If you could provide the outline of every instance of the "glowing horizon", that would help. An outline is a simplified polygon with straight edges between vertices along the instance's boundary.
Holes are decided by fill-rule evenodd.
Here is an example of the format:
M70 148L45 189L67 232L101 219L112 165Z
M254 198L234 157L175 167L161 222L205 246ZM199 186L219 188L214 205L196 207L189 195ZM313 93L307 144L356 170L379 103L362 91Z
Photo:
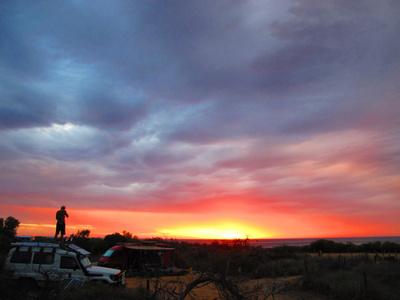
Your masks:
M140 237L245 238L292 238L360 236L400 236L400 230L400 100L399 6L396 1L315 1L304 0L217 2L216 1L98 1L95 9L88 1L66 1L53 3L49 1L3 1L1 5L2 35L0 47L0 218L12 216L21 221L20 234L53 236L55 212L64 204L70 216L67 223L67 235L89 228L92 236L102 236L125 230Z
M337 217L316 216L308 215L308 221L292 216L292 222L284 227L275 225L283 215L273 218L271 215L271 222L262 222L266 215L251 215L246 219L241 216L241 220L235 220L231 218L222 218L215 214L209 216L205 219L202 214L184 214L136 212L109 210L84 210L66 209L71 217L66 219L67 225L66 235L76 234L79 230L90 229L90 237L102 237L116 232L121 233L125 230L141 238L159 237L165 239L243 239L294 238L316 238L392 236L397 236L396 229L361 223L357 226L348 224L343 218ZM31 208L11 206L5 206L5 212L18 219L21 223L17 231L18 235L43 236L54 236L55 226L54 215L56 210L47 208ZM34 220L33 215L41 214L41 222L24 222L23 218L28 217L28 221ZM321 219L325 219L325 223L321 223Z

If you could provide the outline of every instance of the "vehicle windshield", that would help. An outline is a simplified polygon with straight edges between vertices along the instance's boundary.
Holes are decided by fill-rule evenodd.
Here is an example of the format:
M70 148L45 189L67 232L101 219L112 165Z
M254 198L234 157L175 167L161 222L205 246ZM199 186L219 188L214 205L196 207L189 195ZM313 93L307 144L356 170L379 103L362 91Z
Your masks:
M81 256L80 260L82 264L85 268L92 266L92 264L88 257L86 256Z
M107 250L104 254L103 257L110 257L114 251L115 250L109 250L111 249Z

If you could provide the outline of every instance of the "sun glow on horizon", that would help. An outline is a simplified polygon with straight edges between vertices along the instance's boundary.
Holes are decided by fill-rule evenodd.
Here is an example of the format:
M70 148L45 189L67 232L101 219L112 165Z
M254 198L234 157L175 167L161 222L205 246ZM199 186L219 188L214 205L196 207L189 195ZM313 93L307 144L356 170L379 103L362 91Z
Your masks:
M343 217L333 214L298 214L279 212L274 215L241 215L221 218L217 213L207 215L182 213L159 213L111 210L90 209L84 208L76 209L67 205L69 216L67 220L66 236L74 234L79 230L90 229L90 237L98 237L103 238L107 235L127 231L141 238L161 237L167 239L197 239L220 240L247 239L292 238L336 237L393 236L399 236L395 226L376 226L381 223L371 224L369 219L365 219L361 216L356 220L350 222ZM18 235L44 236L54 236L55 230L55 213L60 207L25 207L0 204L3 216L12 216L21 222L17 232Z
M193 226L176 228L170 229L161 229L157 231L161 234L182 238L210 239L234 239L257 238L268 238L272 237L272 234L250 226L232 221L233 222L227 222Z

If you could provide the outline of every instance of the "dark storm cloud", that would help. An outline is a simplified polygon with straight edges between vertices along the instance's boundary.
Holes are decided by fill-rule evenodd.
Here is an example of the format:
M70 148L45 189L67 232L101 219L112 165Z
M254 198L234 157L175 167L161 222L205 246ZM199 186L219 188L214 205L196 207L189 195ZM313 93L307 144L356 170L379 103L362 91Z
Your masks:
M72 119L66 111L74 109L83 122L91 125L108 126L125 129L132 126L135 122L131 120L143 113L143 108L134 105L130 95L122 95L116 96L114 91L124 89L111 78L118 73L113 64L113 59L118 58L122 60L127 57L119 57L119 48L123 48L127 45L120 35L113 36L113 32L118 32L118 18L112 22L107 17L113 16L111 3L109 12L104 6L86 6L83 2L81 7L70 2L60 3L21 3L3 3L1 48L3 76L6 80L3 84L2 121L3 127L30 127L34 125L45 126L55 122L65 123ZM74 105L65 99L68 93L78 93L81 88L86 89L85 96L74 100ZM52 82L56 82L50 96L40 89ZM126 70L136 66L125 62ZM91 10L91 18L85 17L87 10ZM112 92L104 89L105 84L111 88ZM80 67L86 68L87 72L82 74ZM110 116L105 116L106 111L110 112ZM101 79L97 83L93 78ZM91 95L86 94L89 89Z
M113 92L113 88L107 89L97 86L96 87L84 92L80 101L79 102L80 109L76 121L83 124L104 129L117 130L127 130L133 127L138 121L146 116L146 106L141 99L138 100L128 95L119 95Z
M315 11L313 1L303 1L291 10L293 16L288 20L269 23L267 29L283 43L271 49L259 41L258 54L246 60L246 56L237 55L234 63L229 65L229 69L210 67L210 76L200 63L191 76L196 80L197 85L218 95L219 104L202 117L204 122L193 122L193 128L185 127L183 132L176 131L175 136L190 141L212 139L221 134L225 136L234 135L244 131L248 128L254 134L264 128L264 135L271 131L295 134L301 133L324 132L343 129L349 126L358 127L376 98L367 96L368 92L360 95L358 90L372 88L371 93L386 93L385 88L377 86L363 87L361 82L385 82L388 75L382 76L384 66L390 61L397 65L399 60L393 49L397 48L398 40L393 31L399 24L393 12L388 15L385 9L375 16L377 5L373 2L361 5L350 6L345 3L318 4ZM259 112L254 110L248 115L241 104L245 102L251 105L254 101L258 107L265 107L266 111L276 110L280 120L272 124L270 120L274 118L266 113L267 122L257 122L255 116ZM383 35L389 38L390 47L384 47L375 41L380 41ZM197 92L195 84L190 91ZM396 106L393 101L390 106ZM276 126L282 126L278 131ZM227 78L226 85L223 78ZM241 43L238 38L237 45ZM208 66L206 61L202 64Z
M266 88L269 91L283 91L288 88L295 88L296 86L313 83L317 81L322 80L329 76L332 72L332 68L338 56L335 52L326 47L315 45L297 45L293 46L288 46L273 54L268 54L262 57L256 59L251 67L252 71L259 75L260 87Z
M14 129L24 127L49 126L53 122L59 121L55 115L56 105L53 101L51 94L25 82L18 82L18 80L13 81L5 79L2 84L6 87L0 91L0 98L2 99L0 103L0 129Z
M24 13L23 3L13 3L9 1L3 1L1 4L0 21L1 31L0 46L2 59L0 64L3 68L7 68L10 74L16 73L25 77L34 76L39 76L43 73L47 62L47 58L42 56L36 38L32 33L37 29L36 25L38 20L29 16Z

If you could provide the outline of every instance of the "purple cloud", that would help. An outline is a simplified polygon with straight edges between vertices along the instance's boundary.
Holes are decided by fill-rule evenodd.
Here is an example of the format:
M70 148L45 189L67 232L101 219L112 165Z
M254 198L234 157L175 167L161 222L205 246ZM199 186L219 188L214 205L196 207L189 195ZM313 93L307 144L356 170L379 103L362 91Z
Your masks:
M6 1L0 5L0 180L1 202L32 206L54 206L55 198L68 199L72 207L84 201L87 207L114 208L113 199L119 199L121 204L143 211L178 211L183 205L186 212L203 203L203 212L232 198L239 208L249 199L248 212L259 204L263 211L273 206L277 211L317 212L322 214L331 209L350 216L356 211L369 212L379 203L391 213L400 192L395 184L399 174L399 86L400 38L398 34L400 5L393 1L324 1L303 0L274 3L253 1L152 2L58 3L43 2L34 4Z

